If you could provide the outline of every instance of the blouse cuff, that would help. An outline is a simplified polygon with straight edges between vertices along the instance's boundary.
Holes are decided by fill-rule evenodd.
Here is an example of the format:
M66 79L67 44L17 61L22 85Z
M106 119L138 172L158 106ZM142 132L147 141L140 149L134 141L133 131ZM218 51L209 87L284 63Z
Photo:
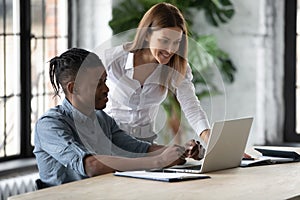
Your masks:
M210 126L207 119L203 119L199 121L198 125L197 130L195 130L198 136L200 137L200 135L204 130L209 129L210 129Z

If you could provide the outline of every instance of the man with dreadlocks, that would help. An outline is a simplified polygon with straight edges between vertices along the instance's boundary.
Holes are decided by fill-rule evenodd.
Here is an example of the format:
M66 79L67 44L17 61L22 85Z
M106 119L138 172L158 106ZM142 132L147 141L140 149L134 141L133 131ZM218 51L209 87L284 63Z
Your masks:
M177 164L181 164L185 162L185 157L191 157L199 160L198 146L194 146L195 142L188 142L185 148L177 145L167 146L158 145L138 140L127 134L119 128L115 121L101 110L106 106L108 92L109 90L105 82L107 77L103 64L96 54L90 52L82 49L73 48L50 60L50 71L49 69L50 80L55 92L55 96L59 95L61 88L65 95L65 98L62 103L46 112L37 122L35 128L35 144L34 153L36 157L41 181L48 187L107 173L118 171L160 168Z

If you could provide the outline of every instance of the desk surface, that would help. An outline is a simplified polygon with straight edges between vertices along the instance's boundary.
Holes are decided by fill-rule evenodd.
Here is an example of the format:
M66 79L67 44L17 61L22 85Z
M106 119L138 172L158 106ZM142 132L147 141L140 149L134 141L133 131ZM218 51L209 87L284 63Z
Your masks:
M205 198L214 199L287 199L296 196L300 194L300 163L290 163L288 164L280 164L264 166L243 168L235 168L211 173L207 173L212 178L206 179L171 183L131 178L119 177L109 174L91 178L29 193L10 197L9 200L27 200L41 199L45 200L60 199L69 199L73 200L78 199L207 199Z

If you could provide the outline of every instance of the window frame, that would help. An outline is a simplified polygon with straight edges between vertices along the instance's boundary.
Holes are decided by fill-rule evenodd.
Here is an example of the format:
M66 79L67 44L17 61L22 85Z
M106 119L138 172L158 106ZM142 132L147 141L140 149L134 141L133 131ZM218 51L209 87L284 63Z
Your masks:
M21 33L20 42L21 42L20 49L20 61L21 59L20 65L21 71L20 69L21 75L21 117L21 140L20 157L23 158L29 157L33 157L33 152L32 154L33 147L30 143L31 134L31 129L30 125L31 121L31 73L31 43L31 1L29 0L20 0L20 35Z
M31 0L19 0L20 11L20 59L20 89L20 127L22 127L20 131L20 154L16 155L0 157L0 163L8 161L29 158L34 158L33 149L34 148L31 144L31 134L33 130L31 130L31 100L32 96L31 87L31 42L32 38L34 37L31 32ZM68 5L67 12L68 18L67 26L68 42L67 40L68 49L71 45L72 37L72 4L72 0L68 0Z
M285 0L285 33L284 43L285 41L284 68L284 101L285 111L284 115L285 119L284 126L284 142L291 143L300 142L300 134L296 134L296 53L297 31L296 27L297 23L297 0Z

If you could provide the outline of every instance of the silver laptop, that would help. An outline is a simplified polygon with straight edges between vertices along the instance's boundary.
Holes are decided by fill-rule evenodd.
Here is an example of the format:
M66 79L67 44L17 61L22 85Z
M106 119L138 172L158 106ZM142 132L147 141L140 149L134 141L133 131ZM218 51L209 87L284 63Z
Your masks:
M246 118L242 118L238 119L215 122L213 125L210 136L204 157L201 164L199 160L197 164L188 162L183 165L178 165L168 168L163 169L163 171L172 171L190 173L200 173L209 172L231 168L240 166L241 162L245 149L252 124L253 121L253 117Z

